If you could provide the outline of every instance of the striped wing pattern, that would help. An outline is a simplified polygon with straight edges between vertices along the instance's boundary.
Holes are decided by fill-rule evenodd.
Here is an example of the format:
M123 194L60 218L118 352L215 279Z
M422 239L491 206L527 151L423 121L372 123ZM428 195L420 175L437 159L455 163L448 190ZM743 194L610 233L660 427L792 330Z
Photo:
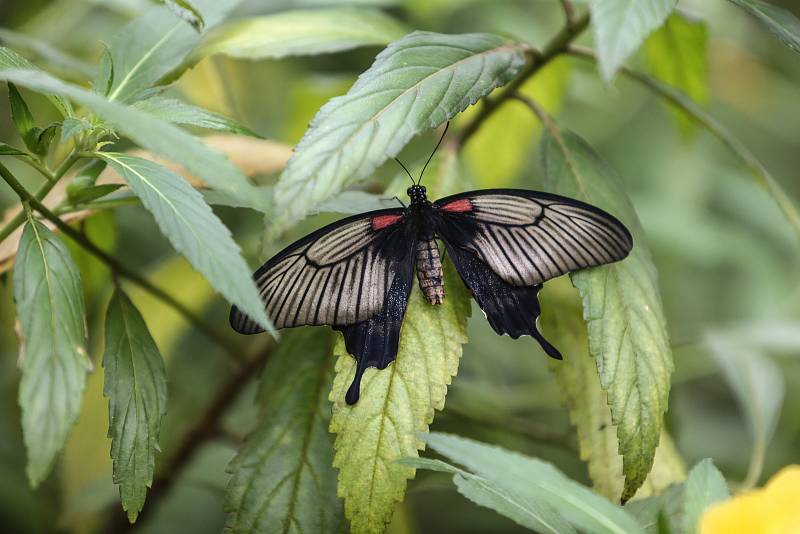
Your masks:
M405 254L402 225L393 224L401 219L402 209L368 213L334 223L291 245L264 264L253 276L268 314L277 328L293 327L307 325L349 325L365 321L382 311L387 292L392 285L399 264ZM240 333L251 334L263 331L254 321L234 307L231 311L230 322L233 328Z
M545 281L575 270L610 263L625 258L632 248L632 237L623 224L611 215L595 207L576 200L545 193L521 190L489 190L461 194L439 200L434 205L440 213L438 232L445 241L475 255L505 282L516 287L539 285Z

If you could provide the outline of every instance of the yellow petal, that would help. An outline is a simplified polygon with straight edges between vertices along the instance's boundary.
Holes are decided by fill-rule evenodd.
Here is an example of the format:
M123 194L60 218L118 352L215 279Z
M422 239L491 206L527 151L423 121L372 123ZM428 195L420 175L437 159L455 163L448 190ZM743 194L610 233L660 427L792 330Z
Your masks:
M711 507L703 516L700 530L701 534L800 534L800 465L792 465L784 468L771 478L764 488L745 493Z

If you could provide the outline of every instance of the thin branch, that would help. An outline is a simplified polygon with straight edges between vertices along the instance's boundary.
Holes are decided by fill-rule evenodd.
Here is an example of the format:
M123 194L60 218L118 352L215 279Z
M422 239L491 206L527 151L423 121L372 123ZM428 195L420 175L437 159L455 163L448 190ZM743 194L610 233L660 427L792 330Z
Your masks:
M65 159L55 172L51 173L44 167L35 167L48 179L34 195L35 200L42 200L51 190L81 156L74 153ZM15 230L25 221L25 215L24 211L19 211L0 231L0 242L4 241Z
M684 94L652 77L625 66L619 70L626 77L635 81L652 91L683 111L725 145L734 155L738 157L754 176L759 184L764 187L773 198L784 215L796 232L800 235L800 213L792 200L780 185L749 149L731 134L715 119L709 115ZM597 61L597 57L594 51L585 47L569 46L567 50L569 54L579 58Z
M457 140L459 147L463 147L467 142L477 131L484 121L488 118L503 104L531 77L558 56L567 50L569 44L583 32L588 26L590 18L587 12L573 22L572 26L567 25L553 38L541 52L535 51L531 53L531 59L528 65L506 88L499 96L493 99L484 99L484 105L473 119L461 132Z
M0 175L18 195L22 201L27 203L45 218L51 222L64 234L68 236L80 246L106 264L114 273L127 279L174 309L189 322L204 333L212 340L227 351L234 359L241 360L240 352L238 346L234 345L225 334L199 316L172 296L136 272L124 265L90 241L82 234L61 219L26 190L6 167L0 164Z
M243 364L218 391L202 418L193 425L184 435L176 450L159 469L148 492L146 504L137 518L137 524L141 525L147 516L156 510L159 502L168 495L176 481L203 445L213 438L218 437L222 418L237 399L239 394L273 353L274 341L267 336L263 336L263 342L255 349L253 354L245 358ZM119 503L115 501L113 515L106 531L111 533L128 532L135 527L129 522Z
M568 27L574 27L576 20L576 11L574 6L571 0L561 0L562 7L565 15L566 21Z

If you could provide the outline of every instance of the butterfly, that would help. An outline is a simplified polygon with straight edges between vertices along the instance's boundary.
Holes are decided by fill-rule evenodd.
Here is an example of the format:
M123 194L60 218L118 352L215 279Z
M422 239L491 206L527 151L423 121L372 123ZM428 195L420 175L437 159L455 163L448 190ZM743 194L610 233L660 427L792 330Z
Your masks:
M562 360L561 353L544 338L536 326L540 311L538 295L545 281L576 270L611 263L625 258L633 247L632 235L619 220L599 208L577 200L544 192L515 189L489 189L461 193L430 202L420 182L425 169L444 138L444 132L416 182L403 164L398 161L414 183L406 190L411 202L406 206L367 212L334 222L291 244L262 265L253 276L267 311L277 329L310 325L329 325L343 334L346 349L357 361L355 376L344 398L351 405L358 402L361 378L368 367L384 369L396 358L402 324L415 276L426 301L432 305L441 305L445 298L441 254L436 240L440 240L455 268L497 334L517 338L524 335L534 337L549 356ZM232 328L242 334L261 333L264 329L234 306L229 317Z

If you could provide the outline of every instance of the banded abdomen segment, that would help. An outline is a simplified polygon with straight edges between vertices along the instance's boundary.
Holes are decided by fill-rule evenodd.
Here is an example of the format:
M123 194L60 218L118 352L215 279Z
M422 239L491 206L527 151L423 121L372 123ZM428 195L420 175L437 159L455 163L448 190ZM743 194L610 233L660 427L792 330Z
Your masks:
M444 297L444 291L441 259L436 241L432 236L428 236L419 240L417 244L416 255L416 272L420 287L425 297L430 304L439 305L443 303Z

